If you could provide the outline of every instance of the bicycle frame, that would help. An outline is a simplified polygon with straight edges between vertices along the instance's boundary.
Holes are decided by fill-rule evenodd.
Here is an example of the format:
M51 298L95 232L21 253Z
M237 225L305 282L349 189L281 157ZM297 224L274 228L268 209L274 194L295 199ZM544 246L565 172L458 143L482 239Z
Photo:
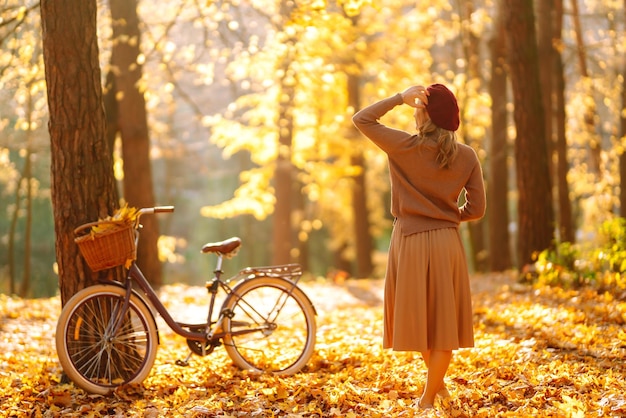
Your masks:
M129 268L125 283L119 285L126 289L126 294L122 314L128 309L128 305L133 289L133 280L144 293L149 303L161 316L169 327L177 334L189 340L206 342L218 340L223 337L226 333L213 333L214 330L209 330L211 323L218 288L222 289L228 298L232 295L234 289L220 279L221 270L217 269L211 284L207 286L211 295L206 324L187 324L176 321L162 303L138 266L133 262ZM294 265L249 268L242 270L239 275L232 278L244 276L270 275L282 277L281 272L291 272L287 274L299 276L299 266ZM256 332L265 328L259 327L240 331L232 335ZM214 328L219 329L225 313L221 311ZM197 328L205 327L207 332L196 332L185 329ZM290 292L297 287L297 281L289 281L292 287ZM277 309L276 316L282 307L277 299L276 305ZM222 256L219 256L218 268L221 264ZM142 295L138 295L141 299L146 300ZM251 309L255 308L248 304ZM242 280L251 280L245 278ZM310 305L314 305L309 301Z
M177 334L187 339L201 341L207 341L207 335L203 332L195 332L184 329L196 326L192 324L186 324L178 322L173 318L167 309L162 303L153 289L137 265L133 262L128 272L126 280L123 286L126 290L126 301L130 299L130 296L133 291L132 281L134 281L143 292L151 305L161 316L169 327ZM142 300L146 300L143 296L139 295Z

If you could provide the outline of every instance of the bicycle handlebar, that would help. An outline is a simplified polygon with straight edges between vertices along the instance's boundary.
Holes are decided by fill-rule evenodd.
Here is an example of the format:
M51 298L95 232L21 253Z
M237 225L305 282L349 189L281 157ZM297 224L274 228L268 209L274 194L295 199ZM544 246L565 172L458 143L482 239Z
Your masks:
M139 209L139 216L143 215L144 214L165 213L169 213L174 212L174 206L157 206L155 207L147 208L143 208Z
M135 228L139 227L139 221L142 215L146 214L165 213L169 213L174 212L174 206L155 206L157 207L143 208L139 209L137 213L137 216L135 222Z

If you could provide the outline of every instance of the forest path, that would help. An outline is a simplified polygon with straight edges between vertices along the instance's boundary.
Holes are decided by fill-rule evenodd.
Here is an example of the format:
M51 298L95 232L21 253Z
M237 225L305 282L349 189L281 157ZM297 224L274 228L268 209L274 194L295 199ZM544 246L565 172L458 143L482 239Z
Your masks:
M302 374L282 378L271 375L254 376L235 368L222 347L205 357L193 356L190 367L180 367L174 364L188 353L185 340L172 333L159 318L161 343L152 372L140 387L124 387L107 397L89 395L70 384L61 384L62 373L54 347L56 320L60 311L60 298L27 300L0 295L0 416L13 417L130 417L283 417L287 418L440 416L449 417L515 417L538 416L567 417L599 416L626 417L626 331L626 303L588 289L567 291L554 288L535 288L517 284L513 274L490 274L472 276L476 348L455 351L446 380L453 398L437 405L436 414L423 413L415 405L423 389L426 371L418 353L382 350L382 320L383 280L303 281L302 287L316 306L318 328L315 354ZM164 287L159 294L178 320L189 317L196 321L206 315L207 292L205 288L178 284Z

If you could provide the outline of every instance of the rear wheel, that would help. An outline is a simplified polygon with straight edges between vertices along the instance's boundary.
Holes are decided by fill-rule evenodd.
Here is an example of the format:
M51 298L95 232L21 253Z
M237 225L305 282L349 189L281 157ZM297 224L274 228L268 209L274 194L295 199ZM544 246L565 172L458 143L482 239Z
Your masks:
M131 295L127 311L122 313L126 289L111 285L96 285L81 290L66 303L59 318L56 333L56 345L58 357L67 376L78 386L91 393L106 394L123 384L140 383L148 376L154 363L158 342L157 328L153 317L148 307L137 295Z
M282 278L264 277L245 281L237 285L224 303L227 315L224 322L224 328L226 335L223 340L226 351L235 364L243 369L261 372L270 372L281 375L291 375L301 370L311 358L314 350L316 335L315 310L307 296L292 282Z

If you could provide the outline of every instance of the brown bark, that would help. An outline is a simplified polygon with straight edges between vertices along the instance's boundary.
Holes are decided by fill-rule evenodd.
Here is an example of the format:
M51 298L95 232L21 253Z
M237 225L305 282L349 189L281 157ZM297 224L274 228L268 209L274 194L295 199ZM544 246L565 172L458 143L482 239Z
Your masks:
M124 160L124 198L131 207L150 207L155 206L150 155L150 140L148 131L145 99L140 84L142 73L142 65L137 61L140 54L140 34L136 0L111 0L110 4L113 27L113 45L111 61L116 76L114 84L117 98L118 124L122 140L122 152ZM142 219L143 228L141 232L137 256L137 263L145 275L153 285L162 285L162 266L158 256L158 246L159 230L157 216L147 216Z
M563 61L560 53L555 46L562 44L563 0L554 0L555 11L553 25L553 31L554 39L551 45L555 48L552 57L553 89L555 115L554 116L554 128L556 156L555 162L558 197L558 237L561 242L575 242L575 233L569 187L567 177L569 169L567 154L565 100L565 82Z
M626 217L626 152L622 152L619 157L620 171L620 209L619 213L621 217ZM626 108L626 88L622 87L622 110L620 136L623 138L626 134L626 117L624 116ZM623 76L626 76L626 67L623 71Z
M15 245L17 233L17 229L21 204L20 191L21 193L21 185L25 176L25 172L22 172L18 181L17 180L14 196L14 209L12 212L9 225L7 249L7 266L10 283L9 291L11 295L16 294L17 290L16 265L17 262L16 257Z
M538 10L538 45L539 57L542 67L549 69L550 65L553 61L553 32L552 28L553 22L552 15L554 8L553 0L544 0L537 2ZM542 102L546 117L544 118L545 126L545 137L547 142L548 156L547 161L551 177L555 179L555 166L553 163L553 151L554 153L552 124L553 116L552 94L553 88L552 75L553 71L540 71L540 76L541 90L545 94L541 94Z
M292 261L292 200L294 184L293 176L294 168L291 160L293 133L293 113L292 105L295 95L294 78L296 77L291 66L292 59L289 52L283 59L281 86L281 93L279 102L278 127L278 152L276 163L274 179L275 197L275 207L273 217L273 264L284 264ZM287 48L293 49L293 39Z
M25 198L26 212L26 216L24 236L24 250L23 269L22 280L19 295L24 298L28 297L31 290L31 263L32 241L32 205L33 201L32 178L32 152L29 145L25 159L25 181L26 193ZM32 99L30 95L28 99Z
M51 145L51 192L56 238L56 248L62 304L77 291L94 282L96 276L83 261L75 244L73 230L80 225L111 214L117 205L111 155L105 136L106 129L102 98L101 75L97 40L96 13L97 9L95 0L71 2L44 0L41 4L43 47L49 111L49 129ZM121 274L121 268L102 272L101 276Z
M373 271L372 253L373 249L373 240L370 231L370 224L368 214L367 195L367 191L365 159L362 151L363 147L355 146L351 161L352 165L361 168L360 172L354 179L352 191L352 204L354 219L354 233L356 256L356 264L355 277L360 278L366 278L370 277ZM348 74L348 105L354 109L359 109L361 105L359 85L359 76ZM352 123L350 129L354 141L362 141L361 137Z
M514 108L514 117L517 133L515 145L515 156L517 172L517 183L519 196L518 209L518 248L520 265L525 265L533 262L535 253L550 247L553 243L554 216L551 194L551 184L548 166L543 105L540 92L539 67L533 8L533 0L509 0L505 9L505 21L507 29L507 40L508 62L512 85Z
M107 132L106 136L108 145L111 152L113 153L115 146L115 142L119 129L118 121L119 115L119 109L116 97L116 91L115 74L111 69L106 76L103 99L105 109Z
M366 278L370 277L373 271L372 256L373 245L368 216L367 197L367 185L365 175L365 159L363 153L359 152L351 157L351 165L362 168L361 172L354 177L352 192L352 203L354 218L354 223L356 258L355 278Z
M463 2L463 7L460 11L462 18L469 24L461 25L462 44L464 56L467 63L467 80L477 86L467 91L479 91L484 82L480 68L480 61L479 40L469 28L470 26L469 22L474 11L474 6L473 1L467 1ZM485 226L486 218L468 223L468 228L471 245L469 249L473 267L477 271L483 272L487 270L488 259L486 247ZM472 138L469 132L466 128L466 123L461 125L462 134L467 144L471 146L477 147L477 138ZM461 116L462 120L467 121L465 117L465 112L468 108L468 105L461 105Z
M504 271L513 267L510 242L509 225L508 182L509 175L507 162L509 154L509 148L507 138L507 81L505 59L506 50L505 37L505 28L500 9L496 17L495 32L491 41L491 49L492 69L490 85L490 93L492 100L492 138L489 151L489 175L487 185L489 232L489 262L491 271Z
M619 199L620 203L620 207L619 212L621 217L626 217L626 152L623 152L619 157L620 189ZM620 120L620 138L624 138L626 135L626 86L622 85L622 108ZM624 62L622 70L622 79L626 79L626 62ZM624 0L624 9L626 12L626 0Z
M554 46L559 44L562 27L562 0L546 0L538 3L539 9L539 47L540 61L546 70L540 72L541 91L547 93L542 95L545 112L545 119L546 137L548 149L548 162L551 179L554 186L552 192L558 226L558 240L572 242L574 238L571 223L571 203L569 199L569 186L567 182L567 168L566 145L564 135L565 130L564 99L564 85L563 70L560 55Z

